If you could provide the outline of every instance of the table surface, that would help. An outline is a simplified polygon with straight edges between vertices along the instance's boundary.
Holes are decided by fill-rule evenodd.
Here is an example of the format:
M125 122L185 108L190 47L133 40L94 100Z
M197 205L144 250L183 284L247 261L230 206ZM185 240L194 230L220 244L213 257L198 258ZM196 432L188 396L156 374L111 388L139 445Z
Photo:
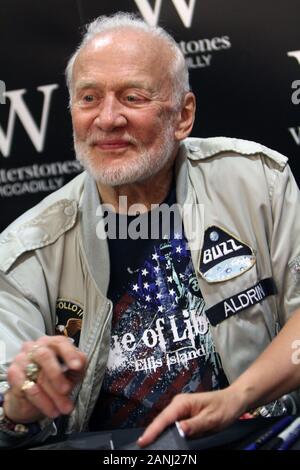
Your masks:
M181 438L175 426L169 428L151 445L144 450L198 450L221 449L242 449L248 444L254 441L281 418L254 418L256 419L238 420L230 426L219 432L192 439L187 439ZM34 448L36 450L141 450L136 443L137 438L142 434L143 428L133 428L131 429L125 429L87 433L79 433L70 435L58 440L55 438L51 438L41 445ZM300 437L291 448L293 450L300 450Z

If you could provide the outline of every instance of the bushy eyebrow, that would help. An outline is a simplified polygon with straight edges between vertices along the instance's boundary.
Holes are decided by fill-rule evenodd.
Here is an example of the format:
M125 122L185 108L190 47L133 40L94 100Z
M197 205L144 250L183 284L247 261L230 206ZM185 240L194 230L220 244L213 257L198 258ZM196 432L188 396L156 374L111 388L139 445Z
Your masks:
M95 82L83 81L81 82L79 82L75 87L75 89L76 91L91 88L97 88L97 84Z
M155 91L153 87L148 84L144 82L138 81L133 81L135 80L131 81L126 81L122 86L123 89L132 88L143 89L150 92L151 93L155 93ZM97 89L100 85L96 82L92 81L88 81L82 80L77 83L75 87L75 91L80 91L86 89Z

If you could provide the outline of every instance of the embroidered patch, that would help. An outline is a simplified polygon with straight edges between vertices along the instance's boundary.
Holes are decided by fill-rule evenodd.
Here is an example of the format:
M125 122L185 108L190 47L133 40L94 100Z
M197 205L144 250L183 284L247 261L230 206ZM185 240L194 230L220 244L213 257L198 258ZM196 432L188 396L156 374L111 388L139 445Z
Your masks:
M79 342L82 323L82 318L84 313L81 305L72 301L61 298L56 300L56 334L64 335L73 339L76 346L78 346Z
M206 315L211 325L216 326L224 320L247 308L264 300L267 296L274 295L278 292L272 278L267 278L262 280L253 286L231 297L230 297L206 310Z
M213 283L225 281L231 279L240 275L251 268L255 264L256 260L252 248L225 230L217 226L210 226L205 230L203 245L201 254L199 270L202 277L209 283Z

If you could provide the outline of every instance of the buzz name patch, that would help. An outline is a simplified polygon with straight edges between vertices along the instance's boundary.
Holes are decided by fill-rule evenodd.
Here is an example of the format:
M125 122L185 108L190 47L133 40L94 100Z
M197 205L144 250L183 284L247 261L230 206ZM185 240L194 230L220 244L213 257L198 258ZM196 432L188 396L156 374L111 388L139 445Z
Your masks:
M82 319L84 312L82 306L78 303L67 299L59 298L56 302L56 334L64 335L68 337L73 339L75 345L78 346L79 342L82 323Z
M213 283L225 281L231 279L240 275L251 268L255 264L256 260L252 248L222 228L217 226L210 226L205 231L203 244L200 261L199 270L202 277L209 283Z
M277 292L275 284L272 278L267 278L262 280L253 286L233 296L228 298L221 302L206 310L206 315L211 325L215 326L228 318L245 309L262 301L267 297L271 295L275 295Z

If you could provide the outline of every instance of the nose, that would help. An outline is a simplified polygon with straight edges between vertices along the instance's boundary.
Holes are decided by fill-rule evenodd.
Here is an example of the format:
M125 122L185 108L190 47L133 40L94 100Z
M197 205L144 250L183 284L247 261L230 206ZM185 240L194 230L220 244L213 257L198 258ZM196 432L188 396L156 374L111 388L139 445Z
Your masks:
M124 111L121 104L114 95L109 95L104 97L99 105L97 117L95 119L95 123L101 130L106 131L111 131L116 128L123 127L127 124L127 120L123 112Z

